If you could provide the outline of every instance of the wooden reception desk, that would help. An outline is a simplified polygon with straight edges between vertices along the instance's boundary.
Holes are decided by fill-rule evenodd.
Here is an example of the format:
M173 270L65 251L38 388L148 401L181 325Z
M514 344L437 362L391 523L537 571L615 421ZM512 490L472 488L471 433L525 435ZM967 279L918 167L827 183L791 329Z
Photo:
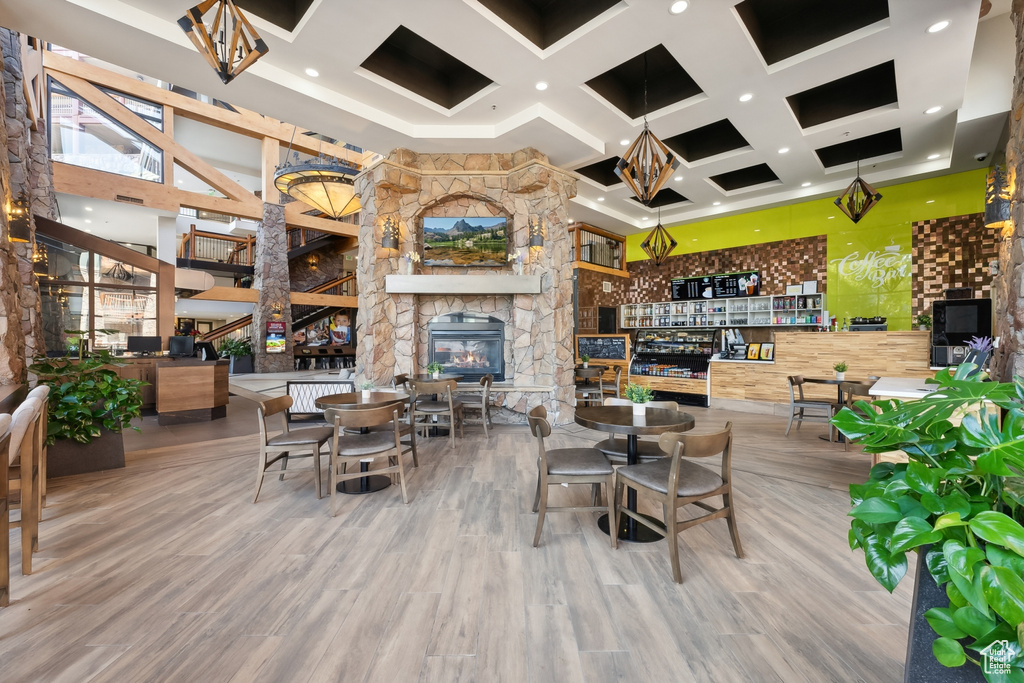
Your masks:
M228 376L229 360L204 361L194 358L148 357L136 358L122 357L118 360L128 364L117 369L122 377L138 379L148 383L143 389L143 409L156 407L159 425L166 425L217 419L225 416L228 400Z

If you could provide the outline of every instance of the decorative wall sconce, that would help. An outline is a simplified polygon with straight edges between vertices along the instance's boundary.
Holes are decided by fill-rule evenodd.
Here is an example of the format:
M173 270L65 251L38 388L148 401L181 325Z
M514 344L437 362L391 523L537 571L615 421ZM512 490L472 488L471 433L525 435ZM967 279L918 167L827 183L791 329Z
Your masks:
M319 258L315 254L308 257L308 264L311 270L317 270L319 263Z
M276 302L271 304L270 308L273 316L278 317L283 316L283 304L279 302Z
M387 216L383 225L383 233L381 245L383 249L389 249L398 250L399 246L399 236L400 232L398 223L391 216Z
M860 177L858 160L857 165L857 176L851 184L834 202L837 207L855 223L859 222L863 217L883 197L873 187Z
M987 176L985 206L985 226L989 228L1003 229L1011 224L1011 194L1005 173L1001 166L996 165Z
M269 51L267 46L232 0L205 0L187 11L185 16L178 20L178 25L188 36L196 48L218 75L223 83L227 84ZM203 17L214 7L211 27L207 28Z
M529 247L534 248L540 248L544 246L544 226L543 219L532 217L529 220Z
M30 204L28 199L23 193L16 198L12 199L8 213L9 238L11 242L27 243L31 241L31 233Z

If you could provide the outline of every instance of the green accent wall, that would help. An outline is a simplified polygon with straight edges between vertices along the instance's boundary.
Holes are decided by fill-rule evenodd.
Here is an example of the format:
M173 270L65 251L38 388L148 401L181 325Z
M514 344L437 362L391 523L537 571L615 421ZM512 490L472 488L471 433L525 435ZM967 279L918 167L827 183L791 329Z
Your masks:
M854 224L836 207L832 197L665 228L679 243L673 254L693 253L819 235L826 235L828 266L827 301L829 312L841 323L845 317L878 315L887 317L890 330L911 330L912 222L983 212L987 167L977 170L880 188L883 198L859 223ZM648 259L640 245L649 230L627 237L627 262ZM700 273L672 273L681 277Z

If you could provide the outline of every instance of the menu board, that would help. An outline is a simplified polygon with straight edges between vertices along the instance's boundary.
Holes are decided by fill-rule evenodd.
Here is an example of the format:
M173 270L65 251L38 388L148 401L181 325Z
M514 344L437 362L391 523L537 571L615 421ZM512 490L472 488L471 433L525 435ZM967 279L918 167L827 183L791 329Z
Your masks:
M624 336L606 337L593 337L579 336L577 340L578 354L581 357L585 355L593 359L620 360L626 360L626 340Z
M672 300L677 301L755 296L760 295L761 280L757 270L689 278L678 278L671 281Z

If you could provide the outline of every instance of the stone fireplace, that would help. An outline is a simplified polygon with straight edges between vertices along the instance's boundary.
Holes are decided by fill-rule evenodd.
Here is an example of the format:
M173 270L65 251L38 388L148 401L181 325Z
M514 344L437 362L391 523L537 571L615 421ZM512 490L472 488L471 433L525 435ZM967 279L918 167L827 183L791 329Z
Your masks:
M362 173L355 181L362 205L357 275L359 287L357 374L379 385L390 383L395 373L421 374L432 359L465 376L467 381L491 371L500 385L491 390L495 403L508 410L496 413L509 421L525 421L525 412L543 403L555 423L571 422L574 393L573 363L572 278L568 233L568 202L575 194L575 177L548 164L546 157L532 148L509 154L419 154L400 148ZM401 257L411 253L422 254L424 217L481 217L505 217L510 250L526 254L522 275L514 274L512 267L419 267L412 275L406 274ZM457 340L441 328L463 325L485 326L475 330L464 326L461 331L500 332L501 337L484 342L480 338ZM400 225L399 250L381 248L382 224L389 217ZM529 249L528 219L542 219L546 230L544 247ZM483 361L466 357L465 352L483 353L488 369L474 367ZM494 371L500 364L503 380Z
M467 382L477 381L487 374L491 374L495 382L503 382L505 378L504 349L504 322L494 317L467 313L457 313L439 316L428 324L428 361L440 363L444 368L444 372L462 374Z

